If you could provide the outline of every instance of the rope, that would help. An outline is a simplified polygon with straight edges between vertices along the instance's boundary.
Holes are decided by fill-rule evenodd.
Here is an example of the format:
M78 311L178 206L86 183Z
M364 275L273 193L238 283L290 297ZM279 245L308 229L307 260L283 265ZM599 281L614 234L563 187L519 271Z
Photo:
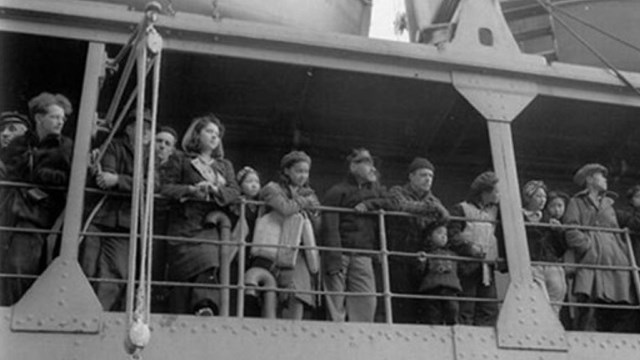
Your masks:
M543 0L536 0L547 12L573 36L595 56L612 71L615 75L622 83L628 87L640 97L640 92L616 67L594 48L583 38L569 25L562 19L557 16L554 12L550 5Z

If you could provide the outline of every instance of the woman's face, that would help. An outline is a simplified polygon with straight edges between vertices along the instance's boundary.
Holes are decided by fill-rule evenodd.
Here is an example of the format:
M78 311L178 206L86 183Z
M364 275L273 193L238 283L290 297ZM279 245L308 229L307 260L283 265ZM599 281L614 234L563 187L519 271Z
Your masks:
M242 193L249 198L255 198L259 192L261 187L259 178L256 173L250 172L244 179L241 184Z
M538 188L531 197L530 201L529 199L528 209L534 211L539 211L543 209L546 203L547 198L546 191L542 188Z
M219 135L220 133L218 126L215 124L210 122L201 130L199 135L200 145L200 153L209 153L217 149L221 142Z
M304 161L300 161L287 168L284 170L285 174L290 180L293 185L298 187L302 186L307 183L309 176L310 168L310 164Z
M556 198L551 199L547 207L547 210L551 218L556 219L560 219L563 217L565 210L565 203L563 199L559 197L554 197Z

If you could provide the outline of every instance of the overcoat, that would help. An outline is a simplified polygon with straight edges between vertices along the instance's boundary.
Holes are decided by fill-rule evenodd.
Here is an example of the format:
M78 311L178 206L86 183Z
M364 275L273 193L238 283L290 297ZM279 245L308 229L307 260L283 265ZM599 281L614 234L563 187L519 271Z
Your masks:
M175 162L173 167L165 170L166 179L161 179L161 193L174 200L169 218L170 223L167 232L169 236L206 238L208 240L220 240L217 230L205 227L205 216L213 211L221 211L228 214L229 210L228 205L239 199L240 193L239 187L235 179L235 174L232 163L228 160L222 158L217 160L210 166L225 179L225 183L209 201L196 200L190 194L189 187L205 180L192 163L193 157L186 155ZM219 266L219 246L212 243L168 241L169 265L168 275L171 280L186 280L208 269Z
M619 233L600 231L591 231L572 229L565 233L567 244L575 253L577 263L620 266L629 266L629 259L624 242ZM623 302L630 303L635 300L632 290L632 279L629 271L615 271L577 268L573 290L575 294L584 294L590 298L608 302ZM605 194L598 205L593 201L586 190L575 195L569 202L563 220L564 225L581 225L616 229L619 228L615 211L613 207L614 200Z

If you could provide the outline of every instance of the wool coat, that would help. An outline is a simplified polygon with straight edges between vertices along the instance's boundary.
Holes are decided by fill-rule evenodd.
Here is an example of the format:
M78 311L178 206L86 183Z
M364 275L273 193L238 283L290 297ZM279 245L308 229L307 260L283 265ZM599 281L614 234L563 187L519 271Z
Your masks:
M565 232L565 236L568 247L576 253L576 263L621 266L629 266L629 259L624 242L619 234L609 232L571 229ZM575 294L582 294L587 296L591 299L609 302L620 302L631 303L636 301L632 291L632 279L629 271L615 271L578 268L576 272L573 290ZM589 196L586 190L576 194L569 202L563 220L564 225L579 225L618 229L619 227L613 206L614 200L605 194L599 203L595 203Z
M165 174L166 178L161 180L161 193L174 200L170 217L168 235L190 238L195 237L211 240L220 240L218 231L205 227L205 216L213 211L221 211L228 214L230 204L240 198L240 190L235 178L235 172L232 164L229 160L222 158L216 160L211 166L215 172L224 178L225 182L209 201L196 200L191 194L189 187L205 180L205 179L192 163L193 157L185 155L175 162L173 167L166 170ZM170 279L183 281L211 268L219 266L219 245L209 243L168 241L169 265L168 275Z
M310 187L304 187L295 192L285 183L270 182L260 191L260 199L264 200L268 211L275 211L286 217L302 212L310 206L320 206L319 202L315 193ZM278 282L279 286L291 289L305 291L314 290L313 281L310 271L306 262L305 251L298 251L295 267L292 269L280 269L278 276ZM315 306L315 296L311 294L298 293L293 295L299 300L310 306ZM318 216L307 211L310 219L315 226L319 225L319 220Z

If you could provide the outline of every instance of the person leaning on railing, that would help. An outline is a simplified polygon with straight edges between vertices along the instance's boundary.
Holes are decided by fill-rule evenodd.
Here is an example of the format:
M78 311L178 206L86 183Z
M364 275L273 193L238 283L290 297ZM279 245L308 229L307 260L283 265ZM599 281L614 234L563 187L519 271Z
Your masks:
M13 139L7 147L1 151L7 172L7 180L43 185L66 186L68 182L73 148L72 140L61 134L68 116L72 113L72 107L69 101L64 95L44 92L29 101L29 110L35 126L23 135ZM66 196L61 191L46 191L36 187L30 188L13 188L2 193L3 199L2 213L11 217L3 219L3 225L29 229L51 229L64 206ZM43 271L49 253L47 249L54 246L47 246L45 235L36 233L22 232L1 232L0 237L0 244L6 246L5 258L0 259L1 267L0 272L27 275L37 275ZM33 281L28 279L12 279L7 281L7 288L3 289L2 303L8 305L15 303L26 291Z
M293 215L302 214L309 218L315 229L319 226L320 218L316 209L320 204L314 191L309 185L309 174L311 167L311 158L305 153L301 151L293 151L283 156L280 165L280 180L270 182L260 191L260 199L265 201L267 212L274 211L286 218ZM313 260L316 264L318 259L308 259L311 254L304 251L297 251L292 267L280 265L269 259L263 258L252 258L252 266L262 266L273 272L279 287L292 290L311 291L316 289L317 285L308 262ZM304 293L282 293L280 297L283 318L302 319L306 308L313 309L317 306L314 294Z
M619 229L614 208L612 194L607 191L607 168L599 164L586 164L577 171L574 177L574 183L585 188L573 196L569 202L563 221L565 225L581 225L615 229ZM606 270L577 268L573 290L579 302L585 303L590 302L612 304L628 304L636 302L630 271L620 270ZM629 266L630 262L623 239L616 232L568 229L565 235L568 247L575 252L577 263L582 264ZM577 309L577 322L578 330L591 330L625 332L630 331L632 326L628 322L631 317L629 311L614 309L595 309L582 307Z
M136 125L136 117L135 110L131 110L127 115L116 135L106 148L100 163L95 169L95 182L100 189L131 193L133 186L134 156ZM87 277L99 277L105 279L118 279L123 280L128 278L129 242L128 236L87 236L82 244L80 263ZM88 228L88 232L99 233L114 233L129 234L132 218L130 197L116 196L109 195L97 211L93 220ZM112 311L123 310L125 306L125 285L117 282L99 282L94 284L95 291L105 311ZM146 150L151 139L151 116L150 111L146 110L144 116L144 130L143 143Z
M322 205L354 209L359 212L381 209L395 209L395 202L378 182L378 174L369 150L361 148L353 150L347 158L349 166L349 173L346 180L334 186L327 192ZM376 293L375 278L371 256L367 254L327 250L323 252L323 282L326 292L345 292ZM328 247L373 250L378 248L378 224L375 216L346 212L335 212L323 211L320 241L322 246ZM327 294L326 303L329 317L334 321L373 322L377 303L375 295L346 296L335 294Z
M429 237L427 229L434 222L445 220L449 217L449 213L438 198L433 194L431 190L435 175L435 168L431 162L424 158L416 157L408 167L408 181L405 185L392 187L389 192L397 202L398 210L415 214L415 217L397 216L386 218L389 249L393 251L414 253L422 249L424 240ZM408 294L416 294L421 278L415 270L413 259L405 256L389 256L389 266L391 290L393 293ZM395 323L416 323L420 319L417 312L420 301L408 298L392 298L393 319Z
M461 256L467 256L492 261L497 260L501 243L496 235L496 223L498 216L499 193L497 188L498 178L493 172L487 171L476 177L471 184L468 199L452 207L451 215L466 218L468 221L450 221L449 226L449 237L452 249ZM497 298L497 292L494 273L495 267L493 263L479 262L459 262L458 267L458 272L463 291L460 296L493 299ZM467 325L494 326L496 322L499 308L496 302L479 302L465 301L460 303L459 314L459 323Z
M555 263L559 265L532 265L533 280L538 284L551 302L560 302L564 300L567 290L564 268L560 265L562 257L566 250L566 244L561 230L546 227L526 226L527 241L531 260ZM522 187L523 213L525 223L536 224L544 222L543 210L547 200L547 188L544 182L540 180L530 180ZM557 305L551 305L558 316L561 307ZM557 220L549 220L550 223L560 224Z
M220 214L226 215L230 213L229 205L238 200L240 193L232 163L224 157L223 145L224 127L215 115L211 114L201 117L195 118L187 130L182 141L182 147L185 153L180 162L167 171L167 179L162 182L161 193L175 201L170 216L168 235L178 237L204 239L204 242L168 241L168 278L173 281L210 284L215 285L220 284L219 274L221 246L210 241L221 241L222 226L211 221ZM195 314L201 316L210 316L218 314L221 306L221 289L210 287L176 287L171 294L171 307L173 312Z

